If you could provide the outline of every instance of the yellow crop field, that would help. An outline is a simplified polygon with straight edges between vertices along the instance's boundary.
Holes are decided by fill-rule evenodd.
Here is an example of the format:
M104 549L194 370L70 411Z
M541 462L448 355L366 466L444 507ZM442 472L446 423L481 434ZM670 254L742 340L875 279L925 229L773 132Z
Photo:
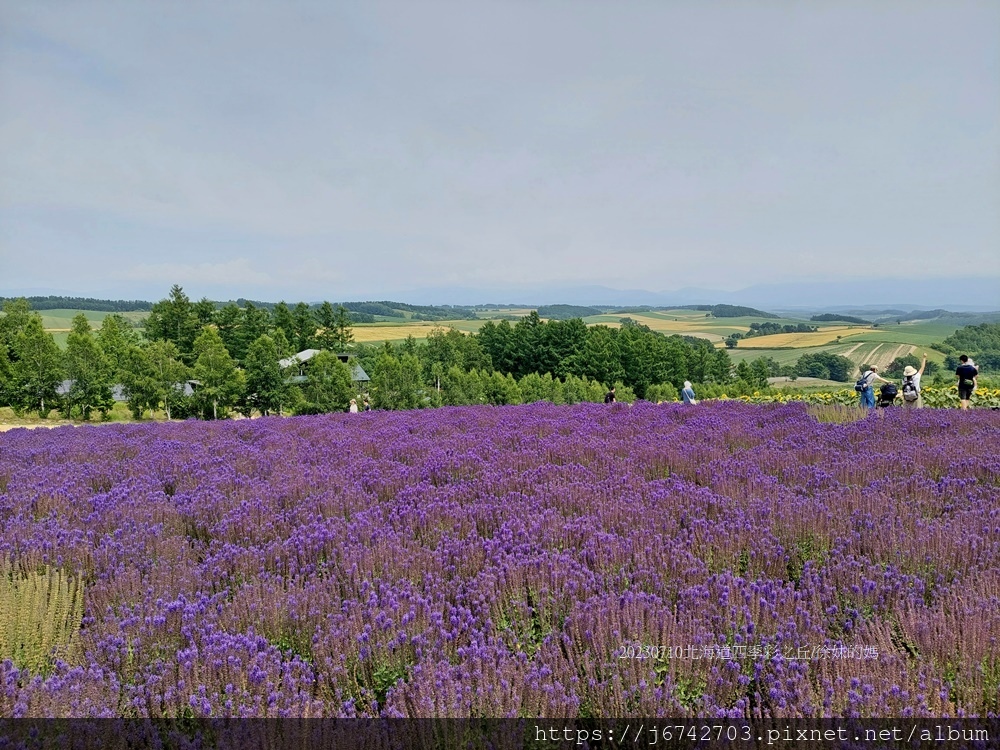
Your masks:
M402 340L412 335L416 339L426 339L433 330L438 329L446 330L451 326L446 323L427 322L423 323L413 323L405 325L369 325L357 324L353 326L352 331L355 342L362 343Z
M784 333L753 337L738 341L738 348L799 348L819 346L837 342L839 336L846 338L844 332L852 330L849 326L825 328L815 332L791 333Z
M725 336L717 332L721 324L716 320L712 323L706 323L704 318L689 320L666 320L662 318L649 317L639 314L632 313L627 316L640 324L648 326L652 330L669 335L673 334L700 337L713 341L722 341ZM605 325L612 328L620 328L620 323L616 321L603 321L592 323L598 325ZM726 326L728 333L736 330L747 331L749 327L736 325L737 326Z

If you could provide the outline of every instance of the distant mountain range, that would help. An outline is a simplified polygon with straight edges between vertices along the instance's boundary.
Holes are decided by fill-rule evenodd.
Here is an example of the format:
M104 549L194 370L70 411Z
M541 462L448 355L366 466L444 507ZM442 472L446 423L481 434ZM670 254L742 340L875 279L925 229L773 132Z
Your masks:
M653 292L640 289L619 290L603 286L566 285L500 286L495 288L447 287L402 291L395 295L417 304L450 304L523 303L528 306L544 304L597 305L645 305L656 306L702 304L729 304L750 306L771 311L834 311L876 309L916 310L942 308L954 311L982 312L1000 310L1000 278L924 279L920 280L876 279L856 281L820 281L761 284L734 291L689 287L668 291Z
M868 279L857 281L809 281L760 284L734 291L691 287L662 291L635 289L622 290L598 285L553 284L476 286L447 286L389 290L357 290L343 294L332 294L331 299L371 300L392 299L418 305L462 305L513 304L535 307L542 305L658 306L702 304L728 304L749 306L773 312L838 312L895 309L901 311L943 309L959 312L1000 311L1000 278L957 278L953 279ZM72 291L48 289L0 289L0 297L56 294L71 296L95 296ZM299 300L295 295L255 289L252 294L257 298ZM249 291L236 290L231 299L250 295ZM162 292L151 301L165 297L168 286ZM213 295L213 299L226 299L225 295ZM136 297L134 290L123 297ZM108 299L116 296L103 290Z

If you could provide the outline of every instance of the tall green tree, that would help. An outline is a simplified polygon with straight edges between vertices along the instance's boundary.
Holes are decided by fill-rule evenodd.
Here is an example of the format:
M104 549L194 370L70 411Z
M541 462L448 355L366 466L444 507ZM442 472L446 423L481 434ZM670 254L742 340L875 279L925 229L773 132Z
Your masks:
M11 403L13 388L13 375L12 364L9 358L8 350L6 346L0 345L0 406L6 406Z
M318 328L316 335L318 345L320 349L336 352L342 351L336 328L337 322L337 314L331 303L325 300L315 313L315 323Z
M10 367L12 376L11 405L20 410L37 409L39 416L45 418L57 400L56 390L64 375L61 353L52 336L44 330L41 317L36 313L29 316L15 337L13 349L13 360Z
M272 338L273 338L279 359L284 359L289 357L296 353L292 349L284 330L280 328L275 328Z
M399 358L389 354L383 354L378 359L372 379L372 397L375 408L396 410L401 409L411 409L423 405L422 399L423 395L422 368L420 362L414 355L406 354Z
M510 372L505 375L495 371L482 380L484 398L487 403L495 405L509 405L521 403L521 391Z
M438 378L454 366L466 371L474 369L492 370L489 358L484 352L476 336L469 335L452 328L446 330L438 328L432 330L420 352L420 356L425 368L425 377L438 388Z
M251 344L266 335L270 336L273 327L271 314L266 308L258 307L247 301L242 311L238 353L230 352L240 363L244 363Z
M214 323L217 309L216 304L205 297L193 304L192 310L200 328Z
M334 330L336 343L340 351L344 351L350 343L354 341L353 330L353 325L349 312L343 305L339 305L336 310L334 321Z
M514 330L507 320L502 320L497 323L488 320L480 329L477 335L478 342L494 368L502 372L509 372L514 373L518 363L517 349L518 343L515 339Z
M9 361L14 359L14 347L18 334L26 328L34 313L29 302L23 298L7 300L3 303L4 316L0 316L0 347L5 348Z
M169 297L154 304L145 324L146 337L152 341L172 341L177 347L183 361L190 363L196 356L193 346L201 325L190 300L179 285L174 285L171 289Z
M34 314L30 304L25 298L4 301L3 306L4 315L0 316L0 405L14 405L16 401L13 369L13 365L17 358L15 343L19 334L26 328L31 318Z
M287 341L291 343L297 341L295 319L288 305L283 301L279 301L275 306L272 314L275 331L282 331Z
M221 339L227 350L235 359L239 359L240 339L241 333L240 329L243 321L243 312L234 302L230 302L217 311L215 318L215 327Z
M64 359L66 376L72 381L65 400L67 417L72 418L74 409L78 409L82 419L88 420L92 410L96 408L105 416L113 405L111 389L111 371L106 357L95 339L89 322L83 313L79 313L72 319L72 327L67 339L67 348Z
M316 343L317 324L307 304L299 301L292 312L294 324L294 336L289 336L289 340L296 353L312 348Z
M175 407L184 401L184 387L190 375L189 369L180 359L179 349L170 341L151 342L144 350L144 357L151 369L155 386L157 401L162 402L167 418L171 419Z
M274 340L269 335L262 335L248 347L245 364L245 375L246 385L244 393L244 406L249 410L255 409L265 416L273 412L279 412L288 397L288 387L278 365L278 350Z
M195 391L195 399L201 407L203 415L207 415L210 406L212 419L218 419L220 407L223 413L238 400L243 389L243 376L230 355L217 331L212 328L205 328L194 342L194 352L197 358L195 362L194 373L198 385Z
M134 420L142 419L146 411L158 408L160 401L160 395L154 370L143 348L139 346L130 346L121 356L118 363L118 381L122 385L126 402ZM172 345L166 342L158 342L153 346Z
M625 372L621 362L621 353L617 339L617 331L606 326L598 325L588 330L581 351L569 355L563 365L568 374L593 378L610 383L624 378Z
M123 383L123 373L130 350L139 346L141 342L140 336L127 319L122 314L114 313L104 317L97 335L97 342L107 361L110 376L113 383Z
M444 374L441 379L441 399L444 404L454 406L477 404L484 403L484 393L483 378L478 370L473 369L467 372L456 366L452 366Z

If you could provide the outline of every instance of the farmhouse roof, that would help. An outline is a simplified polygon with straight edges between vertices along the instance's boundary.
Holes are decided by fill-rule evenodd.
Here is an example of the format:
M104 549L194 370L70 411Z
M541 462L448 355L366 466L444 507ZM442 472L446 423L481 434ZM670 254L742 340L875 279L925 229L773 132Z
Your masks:
M279 360L279 368L284 369L289 368L307 362L319 354L321 350L315 349L307 349L290 357ZM355 364L351 365L352 381L357 382L369 382L370 378L360 365ZM298 383L306 382L307 378L301 373L290 378L285 382ZM348 362L350 355L344 353L335 355L342 361Z
M115 384L111 386L112 399L116 402L124 402L128 400L125 393L125 387L121 384ZM65 396L69 394L75 381L71 379L67 379L60 382L56 389L56 394L60 396Z
M290 357L279 360L279 367L283 369L305 362L311 359L321 352L317 349L307 349Z

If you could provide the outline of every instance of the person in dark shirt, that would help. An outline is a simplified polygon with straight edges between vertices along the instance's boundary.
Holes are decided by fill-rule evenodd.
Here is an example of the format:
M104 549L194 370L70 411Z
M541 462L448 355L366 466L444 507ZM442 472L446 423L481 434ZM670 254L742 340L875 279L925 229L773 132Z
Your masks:
M960 402L961 409L968 409L971 396L977 385L978 369L969 361L969 357L963 354L959 358L960 363L955 372L958 380L958 391Z
M616 401L615 387L613 386L606 395L603 402L607 404L611 403L615 403Z

